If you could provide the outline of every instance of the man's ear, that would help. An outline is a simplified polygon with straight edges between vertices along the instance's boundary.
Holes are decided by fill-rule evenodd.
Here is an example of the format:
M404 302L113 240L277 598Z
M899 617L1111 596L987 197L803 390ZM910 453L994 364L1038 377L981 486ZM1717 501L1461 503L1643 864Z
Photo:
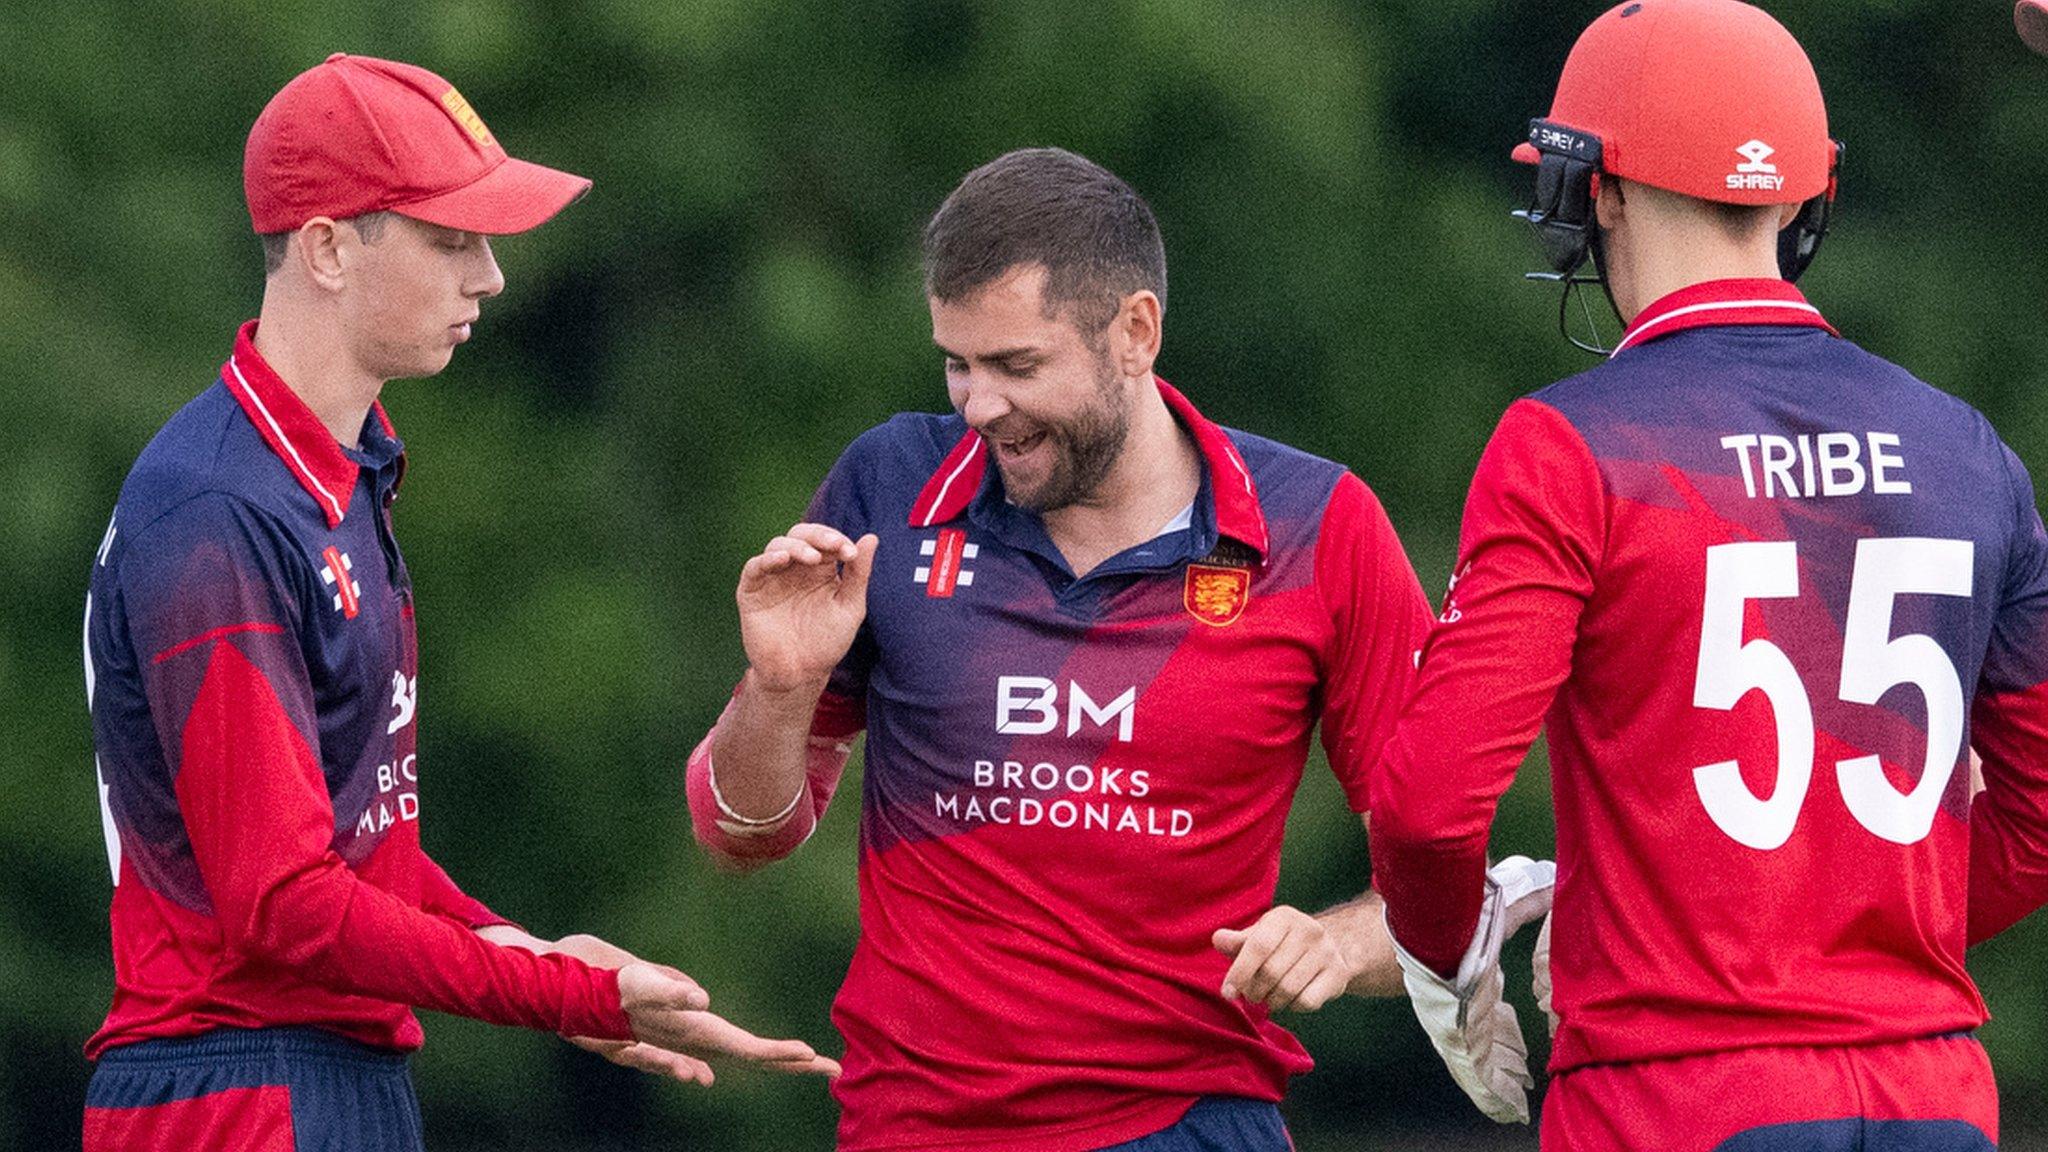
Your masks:
M1163 335L1163 308L1156 294L1147 288L1125 296L1111 325L1111 349L1118 371L1126 377L1150 377L1160 349Z
M343 245L355 242L355 236L340 228L332 218L320 216L308 220L292 235L288 260L298 262L314 285L326 291L339 291L346 283L346 261L342 251Z
M1599 181L1599 189L1595 204L1595 215L1598 226L1604 230L1613 230L1626 215L1626 194L1624 181L1611 175L1602 174Z

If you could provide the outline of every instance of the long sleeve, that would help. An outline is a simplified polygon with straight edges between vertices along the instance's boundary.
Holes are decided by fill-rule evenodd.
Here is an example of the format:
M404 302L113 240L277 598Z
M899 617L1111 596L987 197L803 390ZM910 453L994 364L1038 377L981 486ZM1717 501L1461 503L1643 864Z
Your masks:
M421 892L420 906L427 911L450 918L472 930L495 925L519 926L514 921L497 913L482 902L466 892L430 857L421 850L418 864Z
M1580 616L1590 596L1605 534L1606 506L1600 471L1584 441L1562 415L1540 402L1523 399L1506 412L1478 466L1464 512L1459 559L1449 595L1424 649L1416 690L1386 751L1369 822L1375 877L1394 934L1411 953L1441 973L1454 971L1478 921L1491 820L1569 670Z
M361 878L334 850L335 815L323 770L296 605L305 577L261 514L231 498L206 495L145 528L123 561L122 590L137 653L149 653L143 675L186 836L227 950L281 967L328 990L550 1031L613 1038L630 1037L614 975L561 956L542 957L485 943L463 925L482 905L440 901L453 920L413 905Z
M1346 472L1334 490L1325 513L1316 553L1316 580L1332 620L1332 639L1324 673L1321 737L1331 766L1355 812L1366 812L1380 756L1412 688L1420 650L1427 636L1431 613L1417 576L1382 506L1361 479Z
M733 822L720 809L711 754L716 725L702 739L687 764L687 794L694 835L700 844L714 856L740 864L758 864L786 857L809 838L832 801L850 756L851 742L865 726L862 702L828 688L822 695L807 737L804 791L791 818L764 830ZM718 724L725 723L733 707L730 701Z
M1999 608L1971 716L1972 743L1982 759L1985 787L1972 803L1968 935L1971 945L2000 933L2048 901L2048 541L2024 467L2007 451L2007 466L2013 478L2015 531Z

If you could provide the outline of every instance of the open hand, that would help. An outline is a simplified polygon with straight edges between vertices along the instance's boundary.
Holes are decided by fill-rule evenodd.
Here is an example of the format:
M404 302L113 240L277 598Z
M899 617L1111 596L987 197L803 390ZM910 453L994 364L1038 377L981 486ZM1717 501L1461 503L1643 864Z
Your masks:
M633 1022L636 1039L629 1042L570 1036L569 1042L619 1065L688 1083L711 1085L716 1076L704 1057L717 1056L744 1059L783 1071L837 1075L840 1067L800 1042L762 1040L708 1011L709 996L691 977L673 967L645 962L626 950L594 936L579 933L542 946L548 951L570 955L593 966L620 970L621 1004ZM684 1047L664 1043L648 1033L667 1028L663 1035L690 1036ZM633 976L635 1001L644 1005L639 1016L628 997L628 972L638 969ZM643 1026L642 1017L666 1020L666 1024Z
M802 1041L760 1038L700 1006L693 984L656 965L636 961L618 971L621 1004L631 1023L638 1047L662 1050L658 1056L644 1053L620 1059L628 1053L606 1054L617 1062L640 1068L652 1063L662 1071L682 1079L711 1084L711 1069L702 1062L710 1056L741 1060L774 1070L793 1073L814 1073L836 1078L841 1066Z

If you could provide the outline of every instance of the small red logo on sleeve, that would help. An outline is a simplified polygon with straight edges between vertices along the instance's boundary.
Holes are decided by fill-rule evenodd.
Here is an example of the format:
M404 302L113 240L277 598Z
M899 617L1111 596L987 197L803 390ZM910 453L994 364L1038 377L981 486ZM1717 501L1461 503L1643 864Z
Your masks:
M933 598L951 598L958 587L970 586L973 582L973 572L964 567L966 561L974 559L978 554L978 546L967 542L965 531L955 528L939 530L936 539L922 541L921 556L928 558L928 563L917 566L913 575L916 582L925 586L927 596Z
M1184 605L1189 613L1205 624L1220 627L1234 623L1241 615L1248 600L1250 573L1248 568L1190 564L1186 571L1184 587Z
M359 614L361 589L359 584L352 576L352 559L333 545L323 551L322 555L327 564L321 570L322 581L334 591L334 608L342 612L346 619L355 619Z

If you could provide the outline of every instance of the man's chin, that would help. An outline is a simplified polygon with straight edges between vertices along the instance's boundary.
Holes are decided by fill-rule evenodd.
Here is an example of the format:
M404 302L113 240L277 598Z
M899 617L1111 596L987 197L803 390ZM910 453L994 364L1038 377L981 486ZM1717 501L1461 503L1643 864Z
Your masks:
M1012 474L1010 470L998 462L998 472L1003 485L1005 501L1013 506L1038 514L1054 510L1072 501L1061 496L1060 476L1056 475L1039 478L1032 483Z
M377 372L380 377L387 380L422 379L436 376L448 367L452 360L455 349L451 346L437 350L424 350L417 354L400 360L396 358Z

